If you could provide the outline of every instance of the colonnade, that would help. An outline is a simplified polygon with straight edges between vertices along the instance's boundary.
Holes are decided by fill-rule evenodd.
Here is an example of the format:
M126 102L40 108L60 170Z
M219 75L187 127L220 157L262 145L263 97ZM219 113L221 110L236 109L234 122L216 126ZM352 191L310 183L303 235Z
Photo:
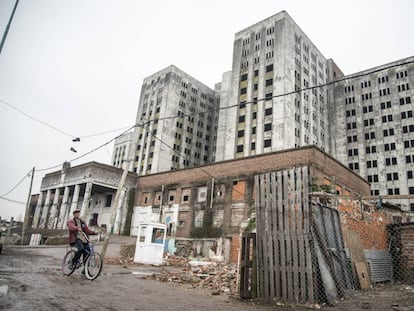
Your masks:
M79 207L80 192L82 184L77 184L75 185L62 187L53 189L49 189L45 191L41 191L39 196L34 215L32 228L61 229L66 228L66 224L72 214L73 210ZM81 217L85 216L90 202L93 182L89 182L84 185L85 189L81 206ZM63 191L63 198L59 205L59 202L61 191ZM52 195L53 193L53 202L51 202ZM45 195L45 200L42 199Z

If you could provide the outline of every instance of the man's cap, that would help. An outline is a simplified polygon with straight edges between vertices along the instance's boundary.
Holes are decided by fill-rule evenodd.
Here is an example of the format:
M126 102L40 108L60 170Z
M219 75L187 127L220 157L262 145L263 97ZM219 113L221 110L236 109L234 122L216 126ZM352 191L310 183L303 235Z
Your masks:
M78 213L80 213L80 210L79 209L75 209L73 212L73 214Z

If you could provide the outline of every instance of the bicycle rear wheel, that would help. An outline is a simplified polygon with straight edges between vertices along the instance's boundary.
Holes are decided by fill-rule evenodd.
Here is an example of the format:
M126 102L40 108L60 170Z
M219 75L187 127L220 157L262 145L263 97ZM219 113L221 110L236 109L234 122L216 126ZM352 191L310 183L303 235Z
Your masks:
M67 252L62 263L62 270L64 275L70 275L75 271L76 267L76 265L72 265L72 261L74 257L76 252L73 250L71 250Z
M103 263L101 255L98 253L94 253L94 254L88 257L85 264L85 275L87 279L92 280L96 279L99 275L102 269Z

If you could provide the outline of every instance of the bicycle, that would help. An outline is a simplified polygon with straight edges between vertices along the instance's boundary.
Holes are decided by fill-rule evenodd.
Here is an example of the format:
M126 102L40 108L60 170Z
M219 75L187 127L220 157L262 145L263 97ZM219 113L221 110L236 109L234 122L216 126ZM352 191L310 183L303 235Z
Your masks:
M71 246L71 248L65 255L63 260L62 267L63 274L69 276L77 269L84 265L85 277L89 280L95 280L99 275L102 269L103 263L102 257L99 253L94 251L94 243L90 242L83 232L89 244L90 251L86 259L86 260L82 257L76 264L72 264L72 260L74 257L77 250L76 246Z

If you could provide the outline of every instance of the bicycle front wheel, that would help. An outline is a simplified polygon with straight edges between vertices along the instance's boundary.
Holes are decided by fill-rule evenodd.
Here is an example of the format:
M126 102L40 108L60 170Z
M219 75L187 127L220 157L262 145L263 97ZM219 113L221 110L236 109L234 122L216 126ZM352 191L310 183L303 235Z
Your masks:
M64 275L70 275L75 271L76 267L76 265L72 265L72 261L74 257L76 252L73 250L71 250L67 252L62 263L62 270Z
M98 253L94 253L94 254L88 257L85 264L85 275L87 279L92 280L96 279L99 275L102 269L103 263L101 255Z

